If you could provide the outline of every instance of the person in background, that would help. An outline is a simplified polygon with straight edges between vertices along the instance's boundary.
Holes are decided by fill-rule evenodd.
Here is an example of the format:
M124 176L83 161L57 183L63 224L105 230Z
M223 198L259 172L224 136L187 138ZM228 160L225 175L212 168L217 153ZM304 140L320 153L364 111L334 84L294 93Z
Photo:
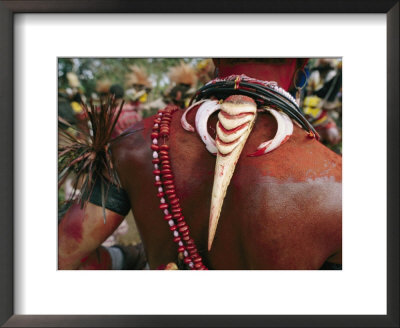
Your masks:
M340 149L339 144L341 140L341 133L337 123L341 123L341 83L342 79L341 66L341 62L333 59L319 59L316 63L315 67L311 72L306 89L306 96L303 103L303 111L307 118L313 125L321 136L321 140L335 151L340 153Z
M111 81L107 78L103 78L105 79L99 79L96 83L96 92L99 98L106 97L109 95L111 85L112 85Z
M68 86L65 90L59 89L58 96L58 106L59 116L61 117L71 124L76 125L81 119L82 110L81 103L84 98L81 84L76 74L72 72L68 72L66 75L68 84Z
M165 102L168 104L174 104L181 108L185 108L196 91L196 87L198 79L197 74L195 69L189 65L181 61L179 65L174 67L170 68L168 75L171 82L171 86L166 90L165 95Z
M76 128L77 127L82 128L83 120L83 110L81 104L83 97L82 87L77 75L71 71L66 74L68 84L67 88L58 90L58 115L61 120L58 125L62 128L67 129L72 136L77 136L79 133ZM80 190L74 189L72 184L73 178L69 177L64 183L60 189L59 197L58 218L59 220L69 208L69 204L64 203L64 199L72 199L72 195L78 195ZM65 142L62 137L57 141L61 144Z
M114 96L118 103L123 100L124 94L124 90L122 86L118 84L112 84L110 88L110 94Z
M124 104L117 122L112 135L112 138L119 136L123 131L127 129L135 123L142 119L138 112L136 111L136 107L129 103ZM123 100L124 94L124 90L122 86L118 84L115 84L110 87L110 95L114 96L116 101L116 105L119 106Z
M76 124L77 120L75 116L73 108L72 108L68 94L63 90L59 89L58 92L58 116L64 119L64 120L72 125Z
M148 108L145 106L148 101L148 97L152 89L152 84L145 69L145 68L135 65L130 65L130 71L125 77L125 82L126 88L124 97L126 101L126 108L128 108L128 104L130 109L136 111L140 117L140 120L146 115L145 112Z
M203 60L198 63L196 68L197 72L198 83L199 81L200 85L202 85L206 84L206 83L215 78L215 66L212 60L213 59L208 58Z
M115 84L110 87L109 93L114 96L118 105L125 99L125 102L112 135L113 139L137 122L142 120L144 111L147 109L145 105L147 101L149 92L151 91L151 83L144 68L135 65L130 67L130 71L126 76L126 85L128 89L124 91L123 87L119 84Z

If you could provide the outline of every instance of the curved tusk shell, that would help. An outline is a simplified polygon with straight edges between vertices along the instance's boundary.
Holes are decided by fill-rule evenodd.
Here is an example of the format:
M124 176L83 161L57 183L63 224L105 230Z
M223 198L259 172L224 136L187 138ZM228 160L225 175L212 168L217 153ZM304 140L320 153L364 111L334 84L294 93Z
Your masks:
M217 153L217 149L215 140L209 135L207 128L207 124L208 120L212 113L213 113L221 108L221 106L218 101L214 100L208 100L201 105L197 112L195 120L196 129L201 139L206 146L207 150L211 153L215 155Z
M277 121L277 131L273 139L267 141L262 143L257 147L257 151L247 156L258 156L263 155L277 148L284 143L289 139L293 132L293 123L287 114L270 108L265 109L270 112L274 117Z
M187 131L192 132L196 131L195 130L193 126L187 122L186 116L189 111L198 105L201 104L207 100L205 99L203 99L193 104L185 110L185 111L181 118L181 124L183 128Z
M209 223L208 250L210 250L214 239L225 195L235 169L237 162L254 124L257 110L255 102L251 98L243 96L234 95L229 97L222 103L220 115L228 115L233 116L229 120L229 124L224 125L224 121L217 122L217 138L216 143L218 152L215 169ZM235 139L228 143L223 141L225 136L235 134ZM246 112L252 119L244 123L241 119Z

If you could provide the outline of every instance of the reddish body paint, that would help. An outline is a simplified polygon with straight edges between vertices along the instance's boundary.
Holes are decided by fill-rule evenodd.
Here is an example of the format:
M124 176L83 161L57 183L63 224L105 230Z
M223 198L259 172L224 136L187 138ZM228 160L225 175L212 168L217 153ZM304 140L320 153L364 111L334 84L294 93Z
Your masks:
M79 270L110 270L112 266L112 263L111 258L107 250L103 247L99 247L96 251L92 252L89 256L88 255L79 267Z
M84 267L87 269L105 269L110 268L110 262L107 258L107 254L103 250L97 249L100 245L119 225L124 220L122 216L108 210L106 210L106 223L104 223L103 213L101 207L88 203L82 210L79 204L73 204L59 224L58 229L58 265L59 269L76 269ZM95 252L101 255L99 262L98 256Z
M64 231L65 236L74 240L77 242L81 242L82 240L82 226L84 218L82 215L79 215L80 210L81 209L76 207L72 207L68 214L68 215L63 219L69 221L64 226L63 233Z
M287 90L288 90L292 83L293 79L293 71L294 73L298 64L295 58L291 58L289 59L284 59L281 63L277 63L274 65L267 65L261 62L239 62L233 63L228 60L221 59L221 65L219 65L219 76L224 77L240 73L238 72L245 74L250 77L257 79L263 80L274 81L278 82L280 86Z
M247 155L249 157L261 156L264 155L265 152L270 144L269 142L267 145L261 148L255 152Z
M180 124L181 113L176 113L172 121L169 141L170 149L170 166L175 178L176 194L181 201L182 212L199 249L200 254L210 268L219 269L290 269L303 268L318 269L326 259L339 251L341 246L341 201L327 211L321 207L330 192L324 192L320 198L322 185L318 183L311 188L313 179L326 178L333 179L332 186L341 185L341 158L314 139L308 138L307 132L295 126L293 136L282 146L264 156L250 158L245 156L267 138L273 138L277 127L275 119L269 114L259 115L239 160L225 199L217 232L211 252L207 252L208 225L215 158L206 149L197 135L183 130ZM159 211L159 199L153 183L150 128L144 133L148 136L144 139L142 134L134 134L119 141L113 148L117 169L124 188L129 194L135 218L144 243L150 265L152 269L176 259L177 250L167 224ZM282 205L286 195L279 185L295 188L296 192L292 197L292 202ZM196 111L192 111L188 117L188 123L193 124ZM216 113L210 120L209 127L215 126L217 117ZM279 213L285 213L285 219L279 219ZM314 237L319 234L325 238Z
M215 157L207 151L197 134L185 131L180 124L181 113L176 113L171 123L169 143L170 147L170 166L175 177L176 193L180 200L183 214L202 257L210 268L220 269L317 269L328 259L341 251L341 158L314 139L309 138L307 132L295 126L293 135L283 146L263 156L249 158L245 156L267 139L272 139L276 133L277 123L271 114L260 114L239 159L225 199L217 232L211 252L207 252L208 225L215 161ZM124 188L128 192L136 221L144 243L150 266L154 269L175 260L177 251L167 224L158 210L159 201L154 190L150 150L152 123L152 117L142 123L145 128L141 134L132 135L114 145L113 152L118 172ZM286 89L291 83L295 68L299 66L293 58L283 63L261 70L262 64L242 63L220 67L220 76L241 73L257 78L276 82ZM209 118L208 131L215 140L215 126L217 122L217 113ZM187 122L193 126L197 112L195 108L187 113Z

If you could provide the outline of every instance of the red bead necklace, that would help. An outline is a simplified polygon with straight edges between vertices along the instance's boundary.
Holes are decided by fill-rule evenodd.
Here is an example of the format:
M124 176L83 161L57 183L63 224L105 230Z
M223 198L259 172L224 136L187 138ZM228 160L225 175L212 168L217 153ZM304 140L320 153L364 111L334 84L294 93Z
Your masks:
M190 236L189 228L184 218L176 191L169 153L169 146L166 142L169 138L172 116L179 108L173 105L169 105L165 108L159 110L154 122L151 135L153 155L152 162L154 166L155 184L157 188L157 197L161 199L159 207L163 212L164 218L167 222L172 233L174 242L178 244L178 258L183 257L183 261L187 269L198 270L207 270L200 255L199 255L194 241Z

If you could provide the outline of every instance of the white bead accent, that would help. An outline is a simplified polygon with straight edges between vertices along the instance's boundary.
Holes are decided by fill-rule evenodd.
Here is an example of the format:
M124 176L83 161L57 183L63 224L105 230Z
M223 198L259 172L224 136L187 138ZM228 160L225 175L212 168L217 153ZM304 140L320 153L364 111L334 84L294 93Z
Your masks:
M154 169L158 170L159 168L158 164L154 164Z
M154 125L154 128L158 128L159 127L157 123Z
M152 143L153 141L153 144L158 144L158 140L157 139L153 139Z
M166 215L170 214L169 213L169 212L166 208L164 211L165 216Z
M160 200L160 201L163 205L166 201L165 198L162 197Z
M179 236L179 232L175 230L173 233L174 237L178 237Z
M184 256L187 257L189 256L189 254L185 249L184 254Z
M155 180L158 181L160 181L160 176L155 176Z
M158 154L155 150L153 153L153 157L154 159L158 158Z
M181 241L179 241L178 244L179 246L183 246L183 242Z
M163 192L163 188L161 187L159 187L158 190L159 193Z
M168 222L169 226L173 226L174 224L174 222L171 218Z
M193 268L194 267L194 263L192 262L190 262L189 265L190 268Z

